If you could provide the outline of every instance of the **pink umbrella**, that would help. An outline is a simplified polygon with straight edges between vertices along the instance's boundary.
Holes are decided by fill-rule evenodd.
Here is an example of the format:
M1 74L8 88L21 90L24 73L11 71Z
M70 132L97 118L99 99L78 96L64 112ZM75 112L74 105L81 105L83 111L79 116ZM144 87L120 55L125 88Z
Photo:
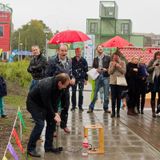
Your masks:
M49 44L55 44L66 43L81 42L86 41L91 39L87 36L87 35L80 31L72 30L68 30L60 32L55 35L50 39Z
M103 47L115 47L122 48L128 46L134 46L126 40L119 36L116 36L111 39L101 44Z

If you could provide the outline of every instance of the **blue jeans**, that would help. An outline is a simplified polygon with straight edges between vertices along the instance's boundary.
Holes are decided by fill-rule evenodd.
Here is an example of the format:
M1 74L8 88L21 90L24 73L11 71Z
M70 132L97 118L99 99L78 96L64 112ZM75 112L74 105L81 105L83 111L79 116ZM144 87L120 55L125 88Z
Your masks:
M103 77L103 75L100 75L95 81L95 91L93 99L89 106L90 109L93 110L94 110L94 106L97 99L97 95L99 90L100 90L101 87L103 87L104 97L103 109L106 110L108 110L109 98L109 77Z

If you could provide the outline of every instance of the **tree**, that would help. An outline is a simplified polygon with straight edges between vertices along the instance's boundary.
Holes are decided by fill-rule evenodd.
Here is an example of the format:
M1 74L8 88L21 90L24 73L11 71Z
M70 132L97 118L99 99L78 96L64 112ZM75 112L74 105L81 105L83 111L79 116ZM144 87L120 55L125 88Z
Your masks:
M46 35L48 40L53 36L53 34L50 28L45 25L42 20L31 20L31 21L24 25L22 27L17 30L13 32L12 39L12 51L13 49L22 50L30 50L32 45L39 45L42 51L43 50L45 49L46 39ZM43 31L47 29L48 31L47 36L46 33Z

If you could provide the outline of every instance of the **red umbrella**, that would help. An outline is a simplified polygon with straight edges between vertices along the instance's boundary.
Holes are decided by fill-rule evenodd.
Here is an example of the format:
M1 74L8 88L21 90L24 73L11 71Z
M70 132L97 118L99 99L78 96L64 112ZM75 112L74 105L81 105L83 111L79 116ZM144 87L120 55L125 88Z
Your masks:
M87 35L80 31L72 30L68 30L60 32L55 35L50 39L49 44L55 44L66 43L81 42L88 40L90 40L90 39Z
M121 36L116 36L111 39L101 44L103 47L115 47L122 48L128 46L134 46L126 40L120 37Z

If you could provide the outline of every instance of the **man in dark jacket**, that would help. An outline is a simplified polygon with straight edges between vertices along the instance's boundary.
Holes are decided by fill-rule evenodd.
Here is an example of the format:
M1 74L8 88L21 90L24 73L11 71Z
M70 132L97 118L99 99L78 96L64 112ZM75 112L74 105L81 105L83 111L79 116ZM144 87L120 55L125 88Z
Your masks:
M104 54L103 49L104 48L100 45L98 45L96 51L97 49L97 52L98 56L94 58L93 64L93 68L96 68L98 73L99 73L99 75L97 79L95 81L95 90L93 99L90 104L89 107L89 111L88 109L87 113L91 113L93 112L95 103L97 99L97 94L100 88L103 87L104 95L104 99L103 108L105 113L110 113L109 109L108 111L109 97L109 76L108 71L110 60L110 56Z
M48 61L48 65L46 71L46 76L50 76L48 77L54 76L60 73L67 73L70 77L70 85L74 85L75 83L75 79L73 78L72 69L72 64L71 60L67 57L68 48L65 44L61 44L59 47L57 56L52 59L50 59L49 63ZM68 114L68 113L70 102L69 85L68 88L66 88L64 93L66 98L65 99L66 103L65 103L66 105L62 108L61 113L61 127L66 133L70 133L70 131L67 126ZM62 99L61 102L62 104Z
M27 149L28 154L35 157L40 157L40 154L37 153L35 149L37 140L39 139L41 134L44 127L44 121L46 120L47 123L45 137L45 142L44 147L46 152L54 152L58 151L53 147L53 133L55 129L55 124L56 122L60 123L61 119L58 113L58 99L61 98L64 89L68 87L70 80L69 76L65 73L61 73L55 77L50 77L39 81L38 83L28 94L26 105L27 105L27 109L31 114L35 122L35 126L32 131L28 144ZM62 97L63 101L62 105L65 105L65 97Z
M75 79L75 85L72 86L72 106L71 111L74 111L76 108L76 96L77 84L79 88L79 95L78 106L80 111L83 111L82 104L83 106L83 93L84 85L87 85L88 76L87 74L88 70L88 66L87 62L81 55L81 50L80 48L76 48L75 51L75 55L76 53L75 57L72 58L72 72Z
M27 70L30 74L31 73L33 79L31 83L30 89L31 89L37 84L38 80L43 79L45 76L45 71L47 63L47 61L45 57L44 57L40 51L39 46L35 45L31 47L33 56L30 62L29 66Z

